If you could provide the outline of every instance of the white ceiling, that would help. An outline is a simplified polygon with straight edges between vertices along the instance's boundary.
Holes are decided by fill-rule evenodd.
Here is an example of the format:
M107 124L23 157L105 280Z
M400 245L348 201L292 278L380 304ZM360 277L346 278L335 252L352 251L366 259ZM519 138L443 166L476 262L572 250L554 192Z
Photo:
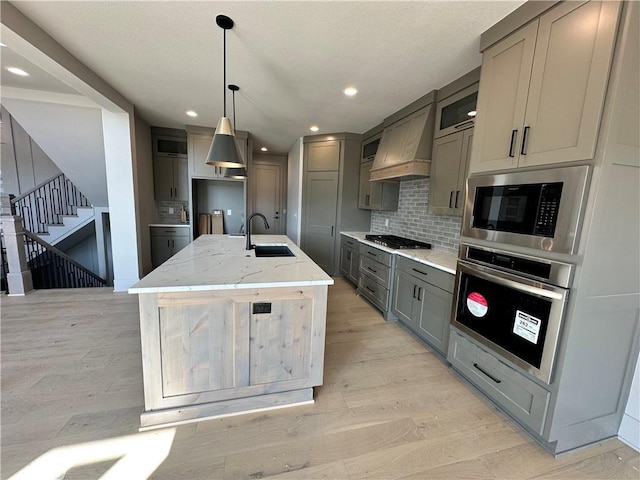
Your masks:
M430 91L441 87L480 65L479 35L520 5L523 1L477 1L361 1L357 2L297 1L16 1L12 3L54 39L131 101L149 125L183 129L188 124L214 127L222 113L222 31L215 23L216 14L226 14L234 20L235 27L227 33L227 82L241 86L236 98L237 129L251 132L255 150L266 145L271 153L286 153L298 137L311 134L309 127L315 123L323 134L346 131L361 133L380 123L387 116ZM66 87L41 70L30 77L11 77L2 69L1 83L6 86L66 92ZM6 48L2 50L2 67L21 61ZM357 96L348 98L341 91L348 85L359 88ZM186 117L185 110L197 110L198 118ZM227 115L231 116L231 96L228 90Z

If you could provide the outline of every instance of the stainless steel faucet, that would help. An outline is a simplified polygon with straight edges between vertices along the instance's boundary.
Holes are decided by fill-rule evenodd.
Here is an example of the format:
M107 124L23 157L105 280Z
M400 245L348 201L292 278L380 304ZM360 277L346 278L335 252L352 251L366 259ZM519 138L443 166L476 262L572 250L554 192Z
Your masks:
M255 246L251 244L251 221L253 217L257 216L261 217L264 221L264 225L266 229L270 228L266 218L263 214L259 213L253 213L247 217L246 226L246 250L252 250Z

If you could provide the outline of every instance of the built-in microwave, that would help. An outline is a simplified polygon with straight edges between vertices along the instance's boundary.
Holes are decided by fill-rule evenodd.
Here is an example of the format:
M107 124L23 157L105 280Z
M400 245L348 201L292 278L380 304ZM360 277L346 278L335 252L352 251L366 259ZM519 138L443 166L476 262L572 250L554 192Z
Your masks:
M467 193L461 233L462 237L470 237L553 252L574 254L577 249L580 223L586 198L589 175L589 166L583 166L552 168L534 171L507 173L469 177L467 185Z

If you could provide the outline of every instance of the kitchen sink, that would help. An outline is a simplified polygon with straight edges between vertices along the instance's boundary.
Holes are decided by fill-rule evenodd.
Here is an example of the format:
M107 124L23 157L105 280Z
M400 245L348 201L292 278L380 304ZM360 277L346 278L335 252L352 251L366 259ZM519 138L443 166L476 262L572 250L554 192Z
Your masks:
M255 245L255 257L291 257L296 255L285 245Z

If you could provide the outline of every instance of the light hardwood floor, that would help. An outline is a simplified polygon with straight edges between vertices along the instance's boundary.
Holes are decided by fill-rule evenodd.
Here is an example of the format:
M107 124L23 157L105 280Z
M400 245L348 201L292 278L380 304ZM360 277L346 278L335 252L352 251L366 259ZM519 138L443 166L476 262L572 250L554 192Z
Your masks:
M380 314L355 294L352 285L338 278L330 289L324 385L315 389L315 404L212 420L178 427L169 456L151 477L159 479L401 479L497 478L502 479L555 478L560 479L640 479L640 455L616 439L555 458L545 452L514 424L450 370L444 361L394 323L385 323ZM1 302L1 425L1 478L7 478L52 447L136 434L143 405L137 296L113 293L108 289L37 291L25 297L2 297ZM113 461L69 470L64 479L97 478Z

